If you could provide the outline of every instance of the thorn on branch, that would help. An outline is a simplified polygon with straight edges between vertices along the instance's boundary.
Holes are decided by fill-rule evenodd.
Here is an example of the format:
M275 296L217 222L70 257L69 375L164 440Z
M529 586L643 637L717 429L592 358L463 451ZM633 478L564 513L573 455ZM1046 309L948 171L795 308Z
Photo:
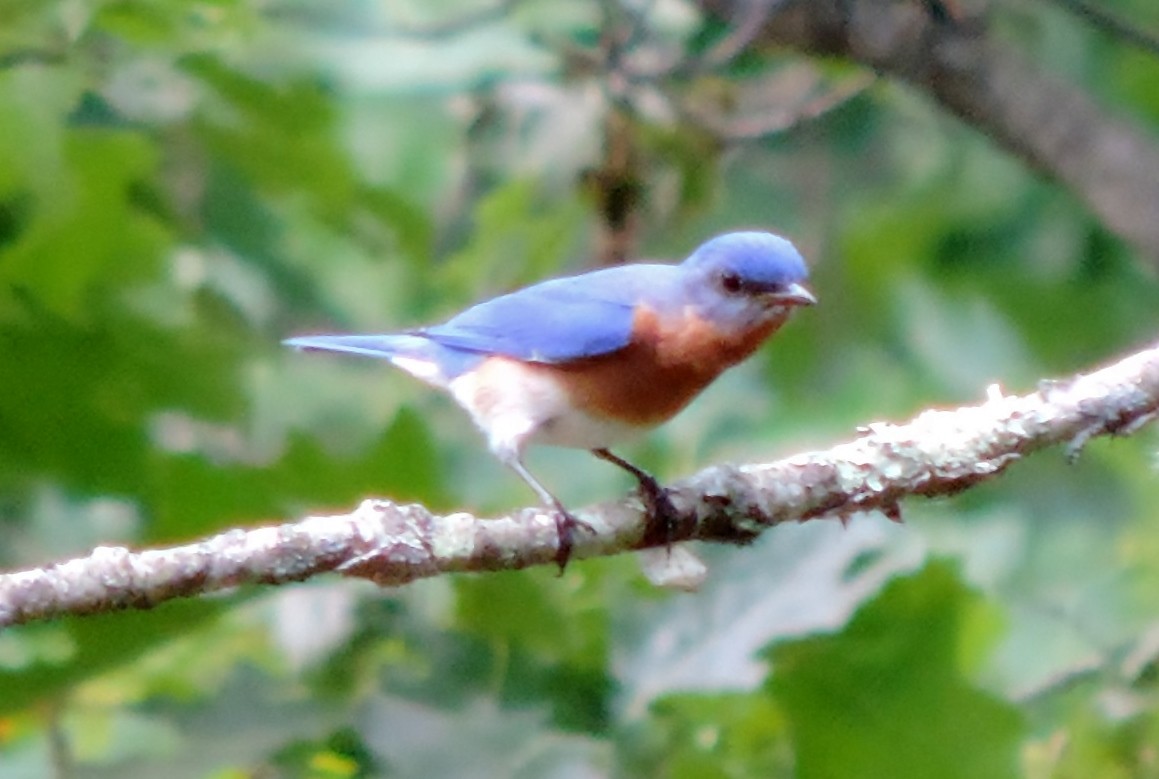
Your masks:
M1105 434L1113 436L1127 436L1159 417L1159 410L1144 410L1140 412L1122 411L1109 416L1100 415L1097 410L1089 413L1093 418L1089 425L1080 430L1065 447L1065 456L1069 464L1076 463L1087 443L1093 438Z
M881 511L889 521L899 524L904 524L904 522L899 502L896 500L890 500L881 507Z

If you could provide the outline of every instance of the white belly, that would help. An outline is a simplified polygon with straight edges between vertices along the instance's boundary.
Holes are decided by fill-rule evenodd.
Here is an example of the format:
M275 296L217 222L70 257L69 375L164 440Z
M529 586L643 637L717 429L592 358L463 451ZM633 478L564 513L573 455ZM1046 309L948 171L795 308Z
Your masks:
M477 370L452 380L448 387L455 400L466 410L486 437L492 450L502 458L517 455L530 443L588 449L608 447L632 437L641 431L638 427L593 417L573 408L565 392L549 374L514 360L491 359Z

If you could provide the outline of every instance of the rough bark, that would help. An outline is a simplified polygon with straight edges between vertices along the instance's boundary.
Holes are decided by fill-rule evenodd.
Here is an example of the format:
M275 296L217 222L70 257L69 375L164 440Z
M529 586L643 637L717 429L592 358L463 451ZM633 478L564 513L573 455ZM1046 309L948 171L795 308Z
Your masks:
M1052 444L1066 443L1072 455L1093 436L1130 433L1159 414L1159 348L1159 343L1101 370L1062 381L1043 382L1035 393L1009 397L991 386L984 404L952 410L927 410L906 424L872 423L846 444L773 462L709 468L671 487L680 520L672 539L743 543L776 524L880 510L897 519L904 497L949 495L995 477L1023 456ZM386 586L449 572L501 570L554 563L557 539L554 519L537 508L486 521L465 512L439 516L422 507L371 499L348 514L310 517L296 523L227 532L183 547L137 551L103 546L85 557L42 568L0 575L0 627L58 616L151 606L172 598L201 594L249 583L286 583L329 572L367 578ZM662 545L665 537L634 496L578 512L595 532L577 534L576 559Z

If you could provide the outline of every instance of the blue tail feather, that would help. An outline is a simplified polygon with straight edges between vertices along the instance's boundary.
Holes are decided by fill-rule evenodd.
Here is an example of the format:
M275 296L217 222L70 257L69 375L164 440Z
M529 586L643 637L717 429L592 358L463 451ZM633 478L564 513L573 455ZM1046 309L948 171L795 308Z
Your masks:
M392 334L388 335L322 335L297 337L283 341L284 345L307 351L330 351L391 360L396 365L424 380L437 385L442 385L474 367L486 357L482 354L446 346L419 335L407 334Z
M431 343L426 339L409 335L318 335L297 337L283 341L284 345L304 350L333 351L387 359L400 355L420 357L427 356Z

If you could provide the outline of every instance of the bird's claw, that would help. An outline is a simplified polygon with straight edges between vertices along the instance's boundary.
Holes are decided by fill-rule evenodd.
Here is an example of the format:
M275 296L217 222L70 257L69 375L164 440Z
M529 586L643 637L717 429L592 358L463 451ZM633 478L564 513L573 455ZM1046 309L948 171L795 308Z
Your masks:
M557 549L555 560L559 568L559 575L562 576L570 559L574 546L574 534L577 527L595 535L596 531L592 525L576 517L558 502L554 507L554 516L557 532Z
M648 546L662 542L670 550L680 523L680 515L671 499L669 491L665 488L653 477L646 476L639 479L639 489L647 510L649 522L645 532L645 541Z

